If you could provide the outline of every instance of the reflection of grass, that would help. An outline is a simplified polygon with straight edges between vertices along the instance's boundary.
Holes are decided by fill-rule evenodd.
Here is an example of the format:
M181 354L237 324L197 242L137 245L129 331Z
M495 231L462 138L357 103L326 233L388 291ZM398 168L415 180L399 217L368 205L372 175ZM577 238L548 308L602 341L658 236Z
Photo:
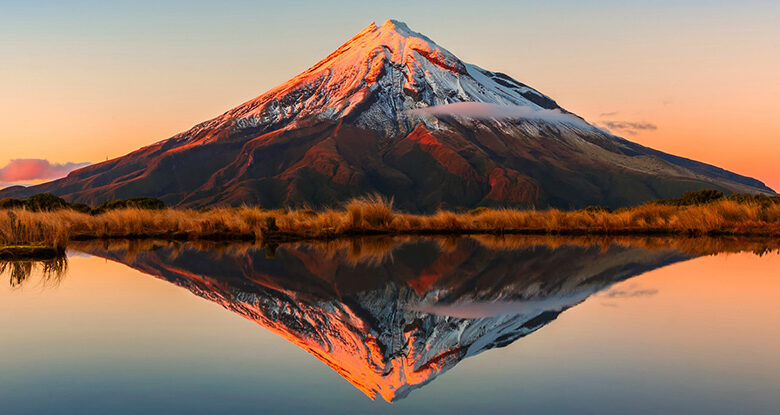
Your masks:
M377 265L393 261L395 251L405 244L423 241L435 242L442 252L452 252L462 240L470 240L492 251L517 250L539 247L554 249L566 246L600 247L603 251L614 245L639 248L647 250L674 250L693 256L748 252L760 255L780 252L780 238L749 236L721 236L637 235L561 235L482 234L469 236L453 235L436 235L422 236L416 235L394 236L383 235L314 240L265 245L250 241L215 241L199 240L185 241L142 239L120 239L77 241L72 242L71 249L88 253L107 251L123 252L125 261L133 261L139 253L168 249L168 259L173 260L182 252L188 250L212 251L219 256L230 256L259 255L264 250L273 250L286 246L303 246L312 249L325 258L343 257L348 264L354 265L359 263Z
M0 211L0 245L39 243L62 249L67 240L113 238L207 239L235 239L277 241L312 238L325 239L342 236L389 234L454 234L461 233L514 234L623 235L745 235L780 236L780 204L748 200L721 199L705 204L683 206L655 203L612 211L604 209L526 211L505 209L482 209L468 213L441 211L431 215L413 215L394 211L392 202L379 197L349 201L344 209L315 212L310 210L284 210L268 211L257 208L218 208L202 211L121 209L93 216L70 210L47 212L31 212L23 210Z
M40 272L41 280L44 285L58 284L64 275L67 269L67 258L64 256L59 256L54 258L40 261L28 260L0 260L0 276L8 274L11 287L18 287L27 282L33 273Z
M0 246L0 259L5 259L9 260L14 259L48 259L55 258L62 255L63 251L52 247L43 245L10 245L6 246Z

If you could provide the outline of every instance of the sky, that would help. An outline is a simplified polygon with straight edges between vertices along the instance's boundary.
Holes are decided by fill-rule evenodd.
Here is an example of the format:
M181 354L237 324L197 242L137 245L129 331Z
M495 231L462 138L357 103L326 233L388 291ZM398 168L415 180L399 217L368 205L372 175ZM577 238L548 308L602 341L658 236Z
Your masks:
M324 57L372 21L402 20L467 62L507 74L554 98L561 106L625 138L654 148L709 163L762 180L777 191L780 185L780 1L710 1L588 1L395 1L391 2L215 1L32 1L0 0L0 184L39 182L67 167L107 160L174 135L242 103L293 77ZM32 159L44 160L39 173L30 169Z

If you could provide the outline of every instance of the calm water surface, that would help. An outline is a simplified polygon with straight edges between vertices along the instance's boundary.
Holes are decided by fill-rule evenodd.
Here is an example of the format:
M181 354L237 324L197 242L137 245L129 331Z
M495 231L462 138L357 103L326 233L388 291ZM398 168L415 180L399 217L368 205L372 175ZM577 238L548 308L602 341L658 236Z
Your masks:
M585 413L612 414L780 414L780 254L764 252L762 243L707 240L643 240L597 241L536 238L476 238L375 239L261 248L244 245L199 245L156 242L79 245L70 253L66 264L0 263L0 414L205 414L398 413L465 414L492 412L543 414Z

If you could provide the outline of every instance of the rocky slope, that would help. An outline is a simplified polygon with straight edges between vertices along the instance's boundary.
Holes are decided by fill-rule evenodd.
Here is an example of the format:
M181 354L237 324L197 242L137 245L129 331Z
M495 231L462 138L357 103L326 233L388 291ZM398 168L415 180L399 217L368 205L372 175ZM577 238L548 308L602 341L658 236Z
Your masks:
M577 208L592 205L624 206L662 197L674 197L687 190L714 188L729 192L772 192L763 183L705 164L655 151L604 132L560 107L553 99L505 75L463 62L447 50L398 21L389 20L379 27L372 23L319 63L287 82L215 118L175 136L119 158L75 171L65 178L30 188L15 187L0 191L0 197L21 197L40 192L52 192L74 202L97 203L110 199L144 196L161 198L169 204L184 207L219 205L258 204L271 208L293 205L332 206L355 196L378 193L394 198L400 208L412 211L430 211L440 208L466 208L483 205Z

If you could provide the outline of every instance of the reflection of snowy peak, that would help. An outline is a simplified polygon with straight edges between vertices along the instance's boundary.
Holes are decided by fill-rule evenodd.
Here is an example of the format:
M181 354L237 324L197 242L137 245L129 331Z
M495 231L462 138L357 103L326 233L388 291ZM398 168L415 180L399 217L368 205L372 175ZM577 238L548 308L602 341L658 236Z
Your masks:
M598 246L564 246L556 248L537 246L514 250L491 250L471 239L461 239L455 246L443 250L430 240L418 240L392 248L392 261L349 261L349 253L353 248L325 251L305 245L278 248L274 259L267 259L258 251L230 254L190 249L159 249L124 258L122 250L91 249L90 253L120 261L149 274L164 278L255 322L313 354L370 397L380 396L389 401L396 400L430 381L465 358L493 348L505 346L549 323L561 312L614 283L659 266L688 258L672 250L650 250L615 246L603 250Z

